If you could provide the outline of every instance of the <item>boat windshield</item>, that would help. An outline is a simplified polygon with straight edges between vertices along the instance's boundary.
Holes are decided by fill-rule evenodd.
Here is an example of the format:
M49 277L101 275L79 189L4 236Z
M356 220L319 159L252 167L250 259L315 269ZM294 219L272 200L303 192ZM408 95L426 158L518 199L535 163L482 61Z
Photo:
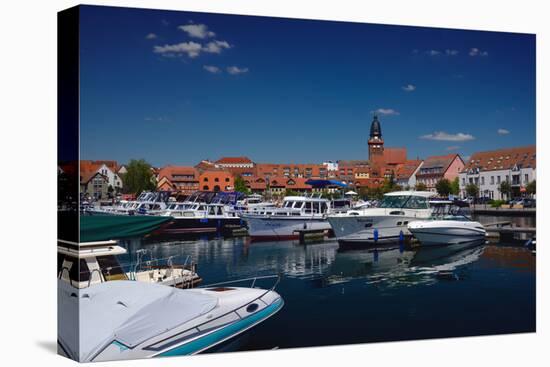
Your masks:
M403 196L399 195L401 196L384 196L379 206L381 208L402 208L407 201L410 197L411 196Z
M428 200L424 197L420 196L400 195L392 195L390 196L384 196L379 206L381 208L395 208L418 209L428 209Z

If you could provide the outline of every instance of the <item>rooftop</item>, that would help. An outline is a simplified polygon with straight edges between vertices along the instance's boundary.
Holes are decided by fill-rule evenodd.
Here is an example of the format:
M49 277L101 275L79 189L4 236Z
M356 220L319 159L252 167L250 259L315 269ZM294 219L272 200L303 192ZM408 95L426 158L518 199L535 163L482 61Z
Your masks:
M488 151L474 153L465 164L464 171L476 168L482 171L499 170L503 170L511 169L516 166L519 168L536 168L536 146L534 145L528 146L511 148Z

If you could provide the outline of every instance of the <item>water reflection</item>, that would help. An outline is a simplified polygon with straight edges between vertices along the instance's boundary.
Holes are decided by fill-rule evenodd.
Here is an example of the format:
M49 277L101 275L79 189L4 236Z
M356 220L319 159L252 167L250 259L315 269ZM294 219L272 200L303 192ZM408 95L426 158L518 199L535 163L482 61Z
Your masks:
M240 238L225 239L224 238L184 241L145 242L138 240L121 242L129 250L124 262L131 263L135 261L137 249L148 248L154 257L165 259L172 256L180 263L189 256L198 264L198 272L204 280L205 284L260 275L283 274L285 278L291 278L311 282L311 286L315 288L360 281L366 284L375 284L379 287L413 286L420 284L430 284L442 280L458 280L465 275L460 273L460 268L479 259L485 249L483 243L472 243L465 245L428 248L407 248L397 245L393 245L354 250L340 250L337 241L326 242L304 246L292 241L252 243L246 239Z

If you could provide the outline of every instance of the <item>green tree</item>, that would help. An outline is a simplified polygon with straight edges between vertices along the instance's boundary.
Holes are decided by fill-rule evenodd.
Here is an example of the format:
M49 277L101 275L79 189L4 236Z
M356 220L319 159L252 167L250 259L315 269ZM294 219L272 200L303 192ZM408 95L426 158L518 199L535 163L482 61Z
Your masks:
M453 195L459 195L460 191L459 179L460 178L456 177L455 178L451 183L451 192L449 192Z
M472 183L471 183L466 186L466 192L469 198L470 197L477 197L479 193L479 189L478 186Z
M440 196L444 197L448 196L451 192L452 188L451 182L447 179L443 178L436 183L436 190Z
M427 190L427 186L423 183L420 182L416 184L415 189L417 191L425 191Z
M251 192L249 188L246 185L246 181L240 176L236 176L234 182L234 190L238 192L240 192L247 195Z
M391 177L385 179L384 182L381 187L383 193L389 193L387 192L397 191L401 190L401 187L395 183L393 176L389 176Z
M527 184L526 189L527 193L531 195L535 195L536 193L536 180L533 180Z
M136 160L132 159L127 166L127 173L122 176L124 190L128 193L139 195L143 191L154 190L156 186L153 179L153 173L151 169L151 165L142 159Z
M508 181L504 181L500 183L499 190L503 196L504 195L507 198L509 198L511 194L512 189L510 184Z
M300 196L300 193L296 192L296 191L289 189L285 189L285 196Z

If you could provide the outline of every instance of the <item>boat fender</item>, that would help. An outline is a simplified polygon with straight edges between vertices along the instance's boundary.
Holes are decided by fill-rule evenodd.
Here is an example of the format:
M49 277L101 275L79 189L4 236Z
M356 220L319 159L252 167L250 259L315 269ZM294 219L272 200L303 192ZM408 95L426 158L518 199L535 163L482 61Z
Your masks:
M374 229L373 236L374 234L374 241L377 242L379 238L379 234L377 229Z

